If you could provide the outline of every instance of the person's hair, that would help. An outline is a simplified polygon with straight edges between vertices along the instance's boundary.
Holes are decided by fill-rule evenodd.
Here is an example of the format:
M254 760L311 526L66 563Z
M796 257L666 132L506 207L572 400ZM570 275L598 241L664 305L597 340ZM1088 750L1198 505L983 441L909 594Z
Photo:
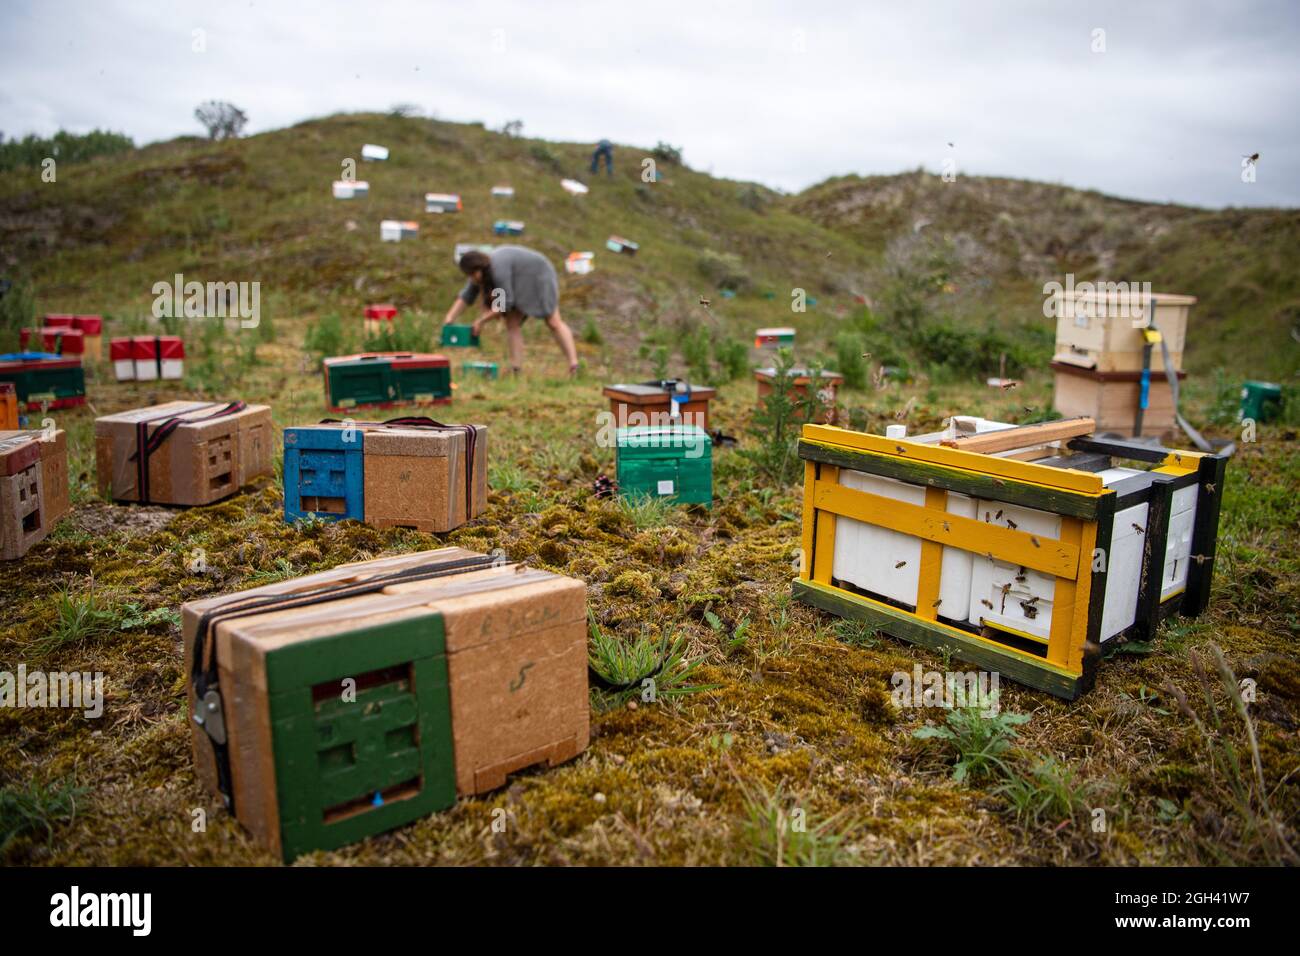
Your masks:
M475 272L481 270L486 273L490 271L491 261L487 254L479 250L469 250L462 255L458 264L461 271L467 275L471 275Z

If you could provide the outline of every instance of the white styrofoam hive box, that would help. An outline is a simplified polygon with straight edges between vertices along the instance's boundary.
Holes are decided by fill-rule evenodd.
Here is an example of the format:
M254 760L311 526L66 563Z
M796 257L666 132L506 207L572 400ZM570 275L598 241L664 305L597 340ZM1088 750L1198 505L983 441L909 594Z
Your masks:
M1188 567L1191 560L1191 543L1199 485L1191 485L1177 490L1173 493L1166 543L1166 550L1161 591L1161 601L1165 600L1185 589L1188 577Z
M837 518L832 576L910 607L917 598L922 541L918 538L841 516ZM970 592L972 554L955 548L945 548L942 557L938 614L961 621L966 616ZM926 489L920 486L842 468L839 480L843 486L920 506L924 505ZM950 513L974 518L974 501L968 497L949 491L946 510Z
M491 196L498 198L511 198L515 195L513 187L506 185L498 185L491 188Z
M381 224L381 241L399 241L416 237L419 229L418 223L411 221L383 220Z
M337 199L345 199L360 198L368 195L368 181L341 180L333 182L333 197Z
M362 148L362 159L368 161L386 161L389 157L389 149L380 145L370 144L364 144Z
M594 252L571 252L565 261L565 269L568 274L588 274L594 269Z
M571 194L576 195L586 194L589 190L587 186L578 181L566 178L561 180L561 187Z
M968 621L977 626L985 622L1046 641L1050 635L1051 617L1056 581L1055 577L1001 561L981 557L974 559ZM1045 540L1060 540L1061 516L1038 510L994 501L978 500L976 504L976 520L1002 527L1012 527Z
M460 196L456 194L425 193L426 212L437 214L458 212L462 207Z

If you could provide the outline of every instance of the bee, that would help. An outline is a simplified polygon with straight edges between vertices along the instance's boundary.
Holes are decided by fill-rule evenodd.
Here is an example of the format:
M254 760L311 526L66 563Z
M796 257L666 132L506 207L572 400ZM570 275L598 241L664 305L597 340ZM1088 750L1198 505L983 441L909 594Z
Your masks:
M1011 519L1007 517L1006 522L1008 527L1014 530L1018 528L1018 525Z
M521 563L515 566L515 574L522 574L529 570L527 565L525 563Z
M1025 601L1020 602L1023 611L1026 618L1030 620L1036 619L1038 610L1031 602Z
M1206 483L1205 488L1207 494L1214 494L1215 490L1215 483Z
M998 478L993 478L992 480L995 485L1001 487L1005 485L1004 481Z
M1003 514L1003 510L999 509L994 516L994 520L1000 520Z
M906 560L901 560L895 564L895 570L903 567L907 564Z
M990 512L986 511L985 514L985 519L986 523L990 522Z
M1039 540L1035 536L1031 536L1031 542L1033 546L1037 548L1041 547Z
M1001 383L1000 384L1000 388L1005 391L1017 388L1019 383L1015 381L1006 381Z
M937 599L932 602L932 608L938 608L942 603L942 599Z
M1141 526L1136 523L1132 523L1132 527L1136 532L1140 534L1144 533L1145 529Z
M710 307L710 300L702 295L699 300L699 304L706 308Z
M905 454L906 450L900 445L896 445L895 448L897 454Z
M943 520L942 524L944 532L950 532L951 528L949 522Z
M986 599L981 599L981 603L991 610L993 609L993 603Z
M1248 164L1253 165L1257 163L1260 157L1260 152L1255 152L1255 153L1248 155L1243 154L1243 159L1245 159Z
M1024 583L1027 581L1027 577L1024 573L1015 575L1015 581L1018 583Z

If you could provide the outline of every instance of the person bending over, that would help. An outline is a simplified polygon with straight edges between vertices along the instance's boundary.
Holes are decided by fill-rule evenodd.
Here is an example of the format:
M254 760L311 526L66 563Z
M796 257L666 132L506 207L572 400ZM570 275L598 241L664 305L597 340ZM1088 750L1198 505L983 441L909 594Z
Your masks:
M449 324L482 296L480 316L472 322L473 334L478 335L489 320L501 319L505 322L509 361L513 372L518 375L522 367L523 357L522 325L530 317L543 318L567 361L570 375L576 374L578 361L572 332L561 316L558 303L558 279L555 269L545 256L527 247L509 245L496 248L489 254L476 250L467 251L459 260L459 268L469 279L446 315L444 324Z

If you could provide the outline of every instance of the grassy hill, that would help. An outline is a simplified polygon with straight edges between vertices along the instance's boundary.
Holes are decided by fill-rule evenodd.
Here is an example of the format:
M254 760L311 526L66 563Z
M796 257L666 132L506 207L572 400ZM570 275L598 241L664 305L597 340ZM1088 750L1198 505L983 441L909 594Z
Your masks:
M182 139L60 170L56 185L20 172L0 183L0 270L30 284L0 307L12 324L23 310L108 312L110 334L147 326L155 281L261 281L263 325L251 333L211 319L179 325L189 348L183 383L116 383L103 364L88 368L88 406L51 415L68 434L74 511L21 561L0 562L0 669L104 672L106 705L99 721L69 710L0 708L0 862L39 864L273 864L194 781L177 608L185 602L386 554L457 544L583 579L594 626L624 648L680 640L695 692L639 706L592 677L592 747L569 765L514 775L508 786L378 838L306 858L308 864L1178 864L1294 862L1300 791L1294 732L1300 724L1300 558L1293 544L1300 521L1300 452L1294 411L1243 445L1228 467L1211 611L1196 620L1170 619L1152 644L1115 647L1092 693L1072 704L1003 681L999 705L1025 724L979 722L955 745L915 736L945 713L891 705L895 673L951 668L947 659L790 600L801 535L802 490L761 463L773 432L758 415L744 346L739 374L719 359L718 344L742 343L758 324L795 324L798 358L895 364L899 374L849 384L840 405L854 428L929 430L955 412L1026 422L1051 409L1051 379L1036 367L1052 344L1040 307L1041 270L1096 270L1207 298L1194 314L1187 410L1216 437L1239 437L1230 414L1234 380L1268 358L1280 376L1294 370L1294 348L1260 330L1284 331L1295 296L1294 214L1149 207L1039 184L972 179L949 185L922 175L830 181L794 197L661 163L662 182L640 182L641 149L618 147L613 181L585 175L589 146L506 138L478 127L375 114L332 117L230 143ZM318 421L325 413L316 348L330 328L356 346L363 303L392 300L417 321L405 331L426 340L461 283L450 258L455 241L490 242L493 218L524 219L527 242L558 260L571 250L595 250L595 274L562 278L562 306L581 338L582 374L570 381L542 323L529 322L526 376L500 382L460 379L445 419L488 424L490 504L482 516L446 536L344 523L285 524L279 482L271 477L210 508L116 506L95 493L94 416L176 397L219 397L271 403L276 426ZM710 422L741 441L714 453L714 507L690 509L596 498L593 480L613 469L613 450L596 445L602 383L691 367L720 383ZM328 186L365 141L390 146L391 160L357 167L372 189L366 200L333 201ZM1213 671L1216 646L1232 679L1252 679L1260 696L1243 723ZM999 771L955 778L959 750L1005 744ZM1007 351L1027 366L1024 385L1008 393L981 380ZM418 219L418 241L380 243L380 218ZM463 214L425 216L425 191L460 192ZM635 259L603 251L610 232L642 243ZM570 198L558 185L565 174L591 182L590 195ZM818 299L805 314L790 312L792 288ZM500 331L488 331L482 355L503 359ZM513 202L488 198L497 181L515 186ZM195 808L207 810L207 830L194 830Z

